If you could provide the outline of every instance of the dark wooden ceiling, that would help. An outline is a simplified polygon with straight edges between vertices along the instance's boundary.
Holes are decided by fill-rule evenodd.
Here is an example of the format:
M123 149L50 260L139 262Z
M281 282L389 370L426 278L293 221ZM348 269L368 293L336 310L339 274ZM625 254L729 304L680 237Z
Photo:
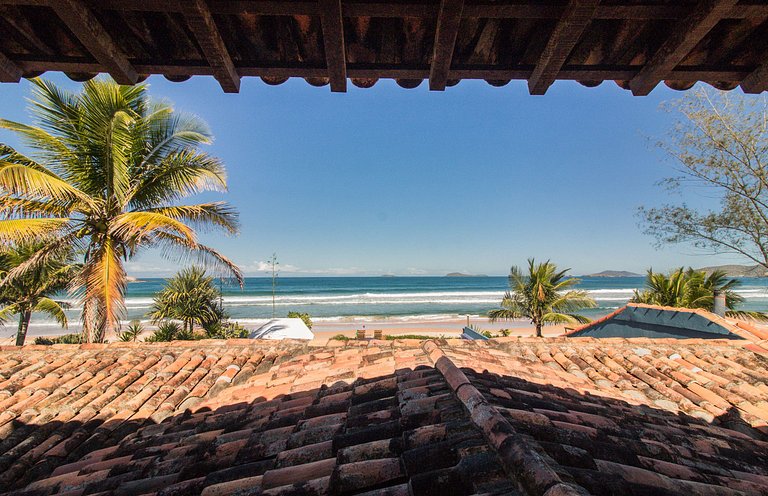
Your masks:
M370 87L380 78L392 78L405 88L417 87L425 79L432 90L442 90L464 79L483 79L498 87L512 80L527 80L531 94L543 94L555 80L575 80L589 87L610 79L637 95L646 95L661 81L676 89L685 89L702 80L724 90L740 86L747 92L757 93L768 89L768 1L706 0L603 0L537 1L479 0L0 0L0 81L14 82L50 71L63 71L74 80L86 80L99 73L109 73L119 83L133 84L151 74L161 74L171 80L182 81L194 75L213 75L227 92L238 92L241 77L257 76L269 84L280 84L290 77L300 77L317 86L329 85L332 91L346 91L348 78L355 86Z

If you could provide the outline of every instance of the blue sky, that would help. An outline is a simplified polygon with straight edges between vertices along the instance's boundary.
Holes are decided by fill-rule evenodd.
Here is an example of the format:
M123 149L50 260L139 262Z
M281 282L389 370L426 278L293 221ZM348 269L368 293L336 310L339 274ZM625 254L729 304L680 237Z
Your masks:
M222 197L240 209L242 228L239 236L202 235L203 241L219 249L243 267L248 275L264 275L262 262L276 251L282 275L440 275L454 271L500 275L529 257L551 260L580 274L607 269L641 271L652 265L657 270L676 266L742 262L735 258L707 256L681 245L658 250L638 226L637 206L662 204L669 194L654 183L673 173L672 164L652 145L671 125L671 116L658 109L661 102L683 96L661 85L649 97L635 97L609 81L594 89L571 82L557 82L544 97L531 97L522 81L497 89L481 81L464 81L442 93L428 91L426 82L414 90L402 89L390 80L379 81L371 90L350 86L347 94L332 94L328 87L314 88L298 78L275 88L254 78L244 79L240 95L224 94L213 78L197 77L179 85L154 76L148 80L153 97L171 100L179 110L200 115L210 126L217 140L206 150L222 158L228 166L230 191ZM0 117L28 122L24 98L30 93L28 84L0 84ZM128 264L129 274L145 277L175 272L177 265L161 258L158 253L146 252ZM77 84L53 73L48 78L75 90ZM11 134L0 130L0 141L18 146ZM706 204L706 198L685 198L689 202Z

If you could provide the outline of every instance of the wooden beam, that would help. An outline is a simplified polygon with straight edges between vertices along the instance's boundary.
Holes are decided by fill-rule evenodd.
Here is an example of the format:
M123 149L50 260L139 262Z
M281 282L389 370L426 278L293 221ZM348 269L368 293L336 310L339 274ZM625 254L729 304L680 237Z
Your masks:
M768 90L768 58L764 62L748 75L744 78L740 85L742 89L745 93L756 94Z
M441 0L436 28L429 79L429 90L441 91L445 90L447 82L461 20L465 0Z
M543 95L556 79L560 70L563 66L574 47L581 37L586 28L593 19L599 0L570 0L551 35L528 82L529 92L534 95Z
M22 75L21 69L2 52L0 52L0 82L19 82Z
M324 44L326 62L330 81L331 91L336 92L346 92L347 84L347 79L346 58L341 0L319 0L321 18L321 22Z
M51 4L56 13L93 57L101 64L118 84L135 84L138 79L138 74L123 52L114 41L91 11L85 6L81 0L57 0Z
M690 15L677 22L673 28L670 35L641 70L630 82L631 91L635 95L648 95L662 79L666 78L669 72L677 66L715 26L723 18L733 9L738 0L703 0L696 5Z
M212 70L214 76L226 93L238 93L240 88L240 78L213 17L206 0L190 0L184 14L188 24Z
M347 70L349 78L388 78L425 79L429 77L430 67L425 65L407 68L391 64L349 64ZM566 66L560 72L558 78L564 80L629 80L640 70L641 66L627 65L593 67L591 66ZM533 70L532 66L521 66L514 68L499 68L491 65L475 66L453 66L449 73L449 79L505 79L526 80L530 78ZM242 77L327 77L327 68L319 66L305 66L293 64L282 66L242 66L237 68ZM727 81L738 82L744 80L751 72L747 70L716 70L709 68L674 69L670 74L669 79L690 81ZM37 60L19 60L14 63L24 72L56 71L69 72L97 73L101 66L97 63L87 63L71 61ZM136 64L136 69L142 74L153 74L182 76L213 75L212 69L208 64Z

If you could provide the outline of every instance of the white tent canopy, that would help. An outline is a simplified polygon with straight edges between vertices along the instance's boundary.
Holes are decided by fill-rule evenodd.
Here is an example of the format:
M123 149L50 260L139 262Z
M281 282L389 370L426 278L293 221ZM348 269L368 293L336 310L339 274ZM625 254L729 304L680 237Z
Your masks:
M287 339L300 339L311 340L315 338L312 332L300 318L278 318L271 320L249 334L249 338L254 339L272 339L276 340Z

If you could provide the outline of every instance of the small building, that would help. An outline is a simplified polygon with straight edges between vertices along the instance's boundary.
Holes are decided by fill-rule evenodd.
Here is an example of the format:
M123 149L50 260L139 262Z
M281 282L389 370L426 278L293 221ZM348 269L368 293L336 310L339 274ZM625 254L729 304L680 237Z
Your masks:
M584 337L607 338L615 337L626 338L646 337L651 338L692 338L746 340L757 342L768 339L768 331L742 321L722 317L706 310L669 307L631 303L601 318L567 332L567 337Z

